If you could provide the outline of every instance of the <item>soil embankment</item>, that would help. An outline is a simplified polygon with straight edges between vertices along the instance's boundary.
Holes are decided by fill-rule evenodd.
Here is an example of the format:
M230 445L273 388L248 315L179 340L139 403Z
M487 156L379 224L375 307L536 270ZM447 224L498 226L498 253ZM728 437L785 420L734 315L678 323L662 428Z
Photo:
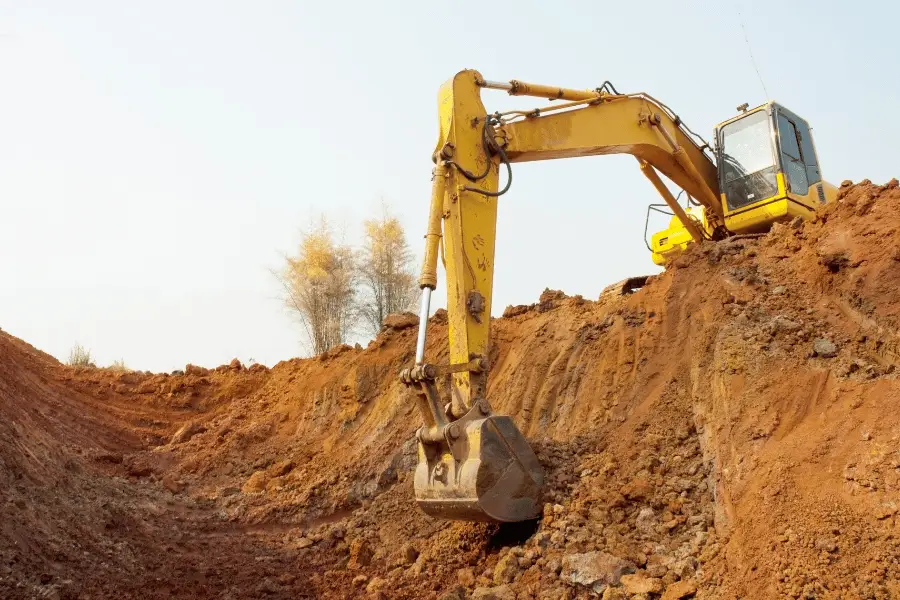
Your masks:
M695 247L636 294L593 301L547 291L536 305L508 308L506 317L494 320L490 401L497 411L513 415L549 472L544 518L536 524L504 527L435 521L416 511L410 474L418 416L396 376L412 359L416 319L397 317L368 348L341 347L314 359L284 361L273 367L228 365L212 370L188 366L183 374L117 373L101 369L73 370L5 333L0 339L0 598L499 598L900 598L900 445L900 386L896 373L900 336L900 191L895 180L881 187L867 182L842 188L842 198L812 222L781 225L760 238L736 239ZM445 358L445 314L431 319L428 356Z

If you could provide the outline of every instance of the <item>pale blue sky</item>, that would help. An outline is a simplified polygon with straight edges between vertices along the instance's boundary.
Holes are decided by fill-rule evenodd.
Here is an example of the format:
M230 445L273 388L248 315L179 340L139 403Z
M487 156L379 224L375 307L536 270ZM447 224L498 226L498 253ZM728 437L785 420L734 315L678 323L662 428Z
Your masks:
M889 2L485 2L343 2L99 1L4 2L0 7L0 327L63 359L76 340L91 349L101 365L122 357L135 369L170 370L191 362L211 367L237 357L271 364L302 353L299 328L283 310L270 270L297 244L300 229L322 210L346 225L347 239L358 242L361 220L387 199L401 218L418 253L427 214L438 86L461 68L477 68L487 77L587 88L610 78L621 92L646 91L663 100L705 137L741 103L759 104L765 99L738 22L739 6L768 93L811 123L825 178L884 181L900 173L897 147L900 123L891 115L900 102L900 52L893 33L900 9ZM532 303L546 286L594 298L604 286L625 276L655 271L641 238L646 203L659 201L630 156L617 156L517 165L512 191L501 199L494 313L511 303ZM486 91L484 100L490 110L540 103Z

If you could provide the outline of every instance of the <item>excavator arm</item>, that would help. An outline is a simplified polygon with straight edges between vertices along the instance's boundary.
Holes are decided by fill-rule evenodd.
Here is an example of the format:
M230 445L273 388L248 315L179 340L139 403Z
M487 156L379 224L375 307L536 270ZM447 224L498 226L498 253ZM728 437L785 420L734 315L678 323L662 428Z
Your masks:
M470 520L515 521L534 518L539 514L543 472L532 450L510 418L494 414L485 396L489 369L488 356L498 198L511 187L513 163L605 154L633 154L645 174L695 241L701 241L723 227L716 168L703 146L672 111L646 94L621 95L609 86L596 90L574 90L517 82L501 83L486 81L477 71L465 70L443 85L439 93L439 138L433 157L435 164L425 252L419 283L423 290L415 366L404 370L400 378L414 390L425 424L418 432L419 462L415 477L416 498L423 511L436 516ZM438 366L425 362L424 348L431 293L437 286L437 260L442 249L445 257L451 365ZM544 109L489 114L479 97L482 88L502 89L513 95L527 95L557 100ZM708 228L686 214L660 178L661 172L705 208ZM435 382L443 376L451 379L449 403L441 401ZM504 189L499 188L501 170L506 172Z

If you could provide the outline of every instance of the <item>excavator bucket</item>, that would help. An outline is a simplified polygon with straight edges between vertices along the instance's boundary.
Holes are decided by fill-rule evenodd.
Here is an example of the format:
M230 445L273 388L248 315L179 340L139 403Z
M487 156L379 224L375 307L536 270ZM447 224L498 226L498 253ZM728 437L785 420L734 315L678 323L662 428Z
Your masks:
M426 513L437 518L474 521L501 522L515 522L537 518L541 511L541 493L543 486L543 470L531 447L510 418L505 416L479 414L477 418L472 418L479 408L475 407L470 413L450 425L444 438L433 442L424 441L419 436L418 461L414 480L415 494L419 507Z

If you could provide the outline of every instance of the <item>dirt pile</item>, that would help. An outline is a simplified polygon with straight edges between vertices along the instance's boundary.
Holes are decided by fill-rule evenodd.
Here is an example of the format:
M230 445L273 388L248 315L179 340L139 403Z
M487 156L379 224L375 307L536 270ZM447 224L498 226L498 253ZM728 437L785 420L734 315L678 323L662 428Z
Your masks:
M489 397L496 410L512 415L532 441L549 477L544 517L538 522L505 527L435 521L418 512L412 500L413 435L419 418L396 375L412 360L416 319L395 318L368 348L339 347L320 357L247 368L236 362L211 371L190 365L176 375L68 369L10 336L0 336L0 528L0 598L499 598L900 598L900 445L900 386L896 378L900 316L900 252L893 243L900 226L900 191L894 182L844 186L840 202L824 208L815 222L780 225L764 237L727 240L694 248L640 291L625 297L605 295L597 302L547 291L537 304L511 307L494 322ZM445 361L446 314L439 311L430 322L428 358Z

